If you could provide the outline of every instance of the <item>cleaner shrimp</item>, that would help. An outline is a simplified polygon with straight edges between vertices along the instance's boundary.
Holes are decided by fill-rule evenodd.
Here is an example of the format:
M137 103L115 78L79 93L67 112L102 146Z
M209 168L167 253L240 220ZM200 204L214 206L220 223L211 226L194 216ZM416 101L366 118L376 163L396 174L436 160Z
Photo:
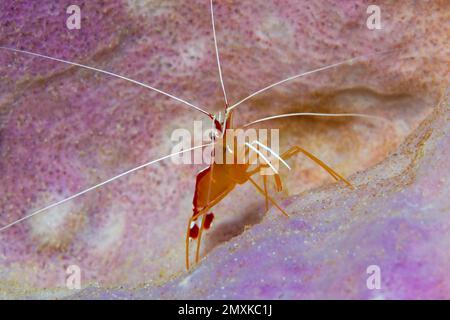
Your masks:
M368 59L372 56L387 54L392 52L378 52L371 55L359 56L304 72L295 75L269 85L253 93L233 104L229 103L223 74L221 66L219 48L215 29L214 8L213 0L210 0L210 10L217 66L224 102L224 115L223 119L188 101L153 86L107 70L38 53L4 46L0 46L1 50L66 64L122 80L155 92L205 115L210 119L219 136L213 137L211 143L196 146L185 150L160 157L130 169L54 203L53 203L0 227L0 232L12 227L39 214L43 214L49 210L95 190L125 176L154 164L171 158L176 155L210 146L220 145L224 154L231 153L236 160L237 154L243 154L248 157L251 152L258 154L265 162L250 170L250 163L246 162L239 164L215 164L213 154L211 164L197 174L193 202L193 215L188 219L186 238L186 268L189 269L189 248L191 239L197 240L196 253L196 263L200 258L200 249L203 230L210 229L214 216L210 210L232 191L237 185L250 182L260 194L264 197L267 211L271 202L283 215L288 216L287 212L268 194L267 185L267 177L263 176L264 186L258 185L252 176L264 168L272 170L277 192L283 189L279 172L272 165L272 160L264 157L260 150L264 150L270 153L272 157L280 161L290 170L287 160L300 152L325 170L336 180L344 182L347 186L352 187L351 183L312 153L299 146L293 146L279 155L259 141L246 142L245 150L238 150L236 142L233 149L229 149L226 131L233 128L233 118L238 107L254 97L273 88L306 76L353 63L360 60ZM279 114L255 120L240 127L245 128L255 124L280 118L291 117L355 117L387 120L376 116L356 113L329 113L300 112L296 113Z

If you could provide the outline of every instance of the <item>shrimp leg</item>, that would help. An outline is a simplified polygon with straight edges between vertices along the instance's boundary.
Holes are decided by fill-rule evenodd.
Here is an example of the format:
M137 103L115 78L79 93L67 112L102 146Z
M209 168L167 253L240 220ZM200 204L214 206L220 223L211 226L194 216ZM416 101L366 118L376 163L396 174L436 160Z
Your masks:
M194 216L191 217L188 222L187 226L186 243L185 241L186 248L185 252L186 254L185 258L187 271L188 269L189 271L189 264L190 266L189 257L190 257L189 250L190 230L190 229L192 222L199 218L201 216L203 217L208 211L211 207L210 205L202 210ZM203 227L203 221L201 227ZM198 247L197 245L197 249L198 251ZM199 239L196 240L199 241Z
M265 203L266 213L269 209L269 201L268 197L267 182L267 177L265 174L263 177L264 188L265 198Z
M318 158L311 153L304 149L298 146L294 146L286 151L281 156L285 161L298 153L301 152L315 162L325 170L337 181L341 180L345 183L350 187L354 189L353 185L341 175L335 171L330 167ZM277 191L280 191L282 189L281 184L280 177L278 174L274 174L275 181L277 186ZM262 164L251 171L247 174L252 175L257 172L264 167L269 167L265 164Z
M188 270L189 268L189 238L190 238L189 234L191 223L196 220L200 217L203 216L208 213L208 211L212 208L218 203L226 196L227 196L229 192L226 192L220 196L209 203L209 205L205 207L189 219L187 227L186 242L186 266ZM197 263L199 259L200 247L199 240L198 238L196 253L196 261ZM200 231L204 226L204 222L203 224L204 219L202 219L202 223L200 227Z
M289 217L289 215L277 204L275 200L266 193L264 191L250 176L249 178L249 180L258 191L260 193L264 196L267 197L268 201L269 201L280 210L281 213L287 217Z
M298 153L301 152L315 162L330 174L332 177L338 181L341 180L345 183L351 188L354 189L353 185L338 173L332 169L322 161L312 154L306 150L300 147L296 146L294 146L282 154L281 157L284 159L288 159Z
M281 178L279 174L274 172L273 174L275 182L276 190L278 192L282 191L282 183ZM266 168L270 167L266 164L261 164L252 170L248 172L247 173L247 177L251 176L261 170L261 168ZM263 175L263 177L266 177L266 175Z

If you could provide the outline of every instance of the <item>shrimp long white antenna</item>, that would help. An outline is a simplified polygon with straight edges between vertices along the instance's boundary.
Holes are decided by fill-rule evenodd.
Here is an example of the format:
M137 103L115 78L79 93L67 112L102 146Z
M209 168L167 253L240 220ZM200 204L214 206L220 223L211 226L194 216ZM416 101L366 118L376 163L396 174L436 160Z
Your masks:
M212 114L193 104L187 101L177 97L171 94L151 86L139 81L108 71L82 64L70 61L49 56L29 51L12 48L8 47L0 46L0 49L8 50L13 52L25 54L41 58L55 61L78 67L86 69L104 74L127 81L132 83L154 91L158 93L182 103L198 111L207 115L212 119Z
M245 144L246 145L255 152L268 164L275 174L278 174L278 172L269 160L257 149L251 144L250 145L247 141Z
M308 116L329 117L357 117L373 119L385 121L389 121L388 119L381 117L372 115L355 113L338 113L340 114L334 113L288 113L286 114L281 114L267 117L256 120L243 125L243 127L247 127L252 125L258 123L275 119L290 117L299 116Z
M212 144L204 144L170 154L143 164L126 171L111 178L79 192L75 194L57 202L40 209L0 228L0 232L41 213L74 199L96 189L112 182L136 171L154 164L177 155L200 148L203 148Z
M395 50L389 50L391 51L380 52L367 55L363 55L352 58L332 64L328 65L315 69L295 75L274 83L259 90L251 94L245 98L236 103L229 107L230 111L246 101L252 98L257 95L262 93L274 87L285 83L305 76L323 71L329 69L335 68L342 65L348 64L361 59L369 57L373 55L386 54L391 52Z
M259 145L261 147L272 154L272 155L280 161L290 170L291 170L290 166L284 161L279 154L278 154L273 150L264 144L263 144L259 141L255 141L255 144Z
M228 101L223 78L219 52L217 40L215 25L214 12L213 4L213 0L210 0L212 26L214 41L216 57L219 74L220 81L224 97L224 100L227 107L228 107Z

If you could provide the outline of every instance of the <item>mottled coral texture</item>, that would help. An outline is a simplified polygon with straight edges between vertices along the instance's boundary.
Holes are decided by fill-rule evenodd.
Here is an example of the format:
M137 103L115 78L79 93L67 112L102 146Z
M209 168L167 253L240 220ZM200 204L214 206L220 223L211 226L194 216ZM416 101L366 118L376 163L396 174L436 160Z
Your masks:
M449 75L449 2L375 1L382 10L382 30L367 30L366 23L368 1L257 1L215 1L216 24L226 88L232 103L269 84L295 74L361 55L372 55L366 59L311 75L275 88L244 103L236 111L237 124L284 112L362 112L388 118L390 122L288 118L267 123L268 128L280 128L282 151L296 144L306 148L347 176L358 188L352 191L339 184L329 184L331 180L320 168L301 156L289 160L293 170L283 173L285 191L274 196L291 215L288 220L272 209L264 216L264 200L248 185L241 186L213 209L217 220L204 239L201 263L186 273L184 265L184 232L192 207L195 177L202 165L176 165L167 160L123 178L0 233L0 297L161 298L450 298L449 207L448 85ZM177 102L128 82L63 64L0 50L0 226L142 163L168 154L173 146L171 135L175 128L193 129L193 120L202 120L209 126L207 117ZM65 22L70 1L5 1L0 2L0 45L22 49L83 63L143 81L215 113L223 108L212 35L208 1L78 1L82 10L82 30L67 30ZM73 263L81 267L83 291L75 293L65 287L66 268ZM381 267L382 290L366 289L366 267L373 264Z
M450 295L450 260L449 256L450 240L450 223L447 197L450 191L448 175L450 171L449 131L450 91L432 115L424 121L397 151L380 164L362 173L352 176L357 191L344 190L331 186L294 196L282 203L292 215L288 220L278 216L276 210L271 210L268 217L242 235L216 249L200 266L187 276L180 277L159 288L144 288L137 290L115 290L87 289L77 297L117 298L224 299L246 299L250 298L269 299L356 299L448 299ZM366 283L368 277L367 268L372 265L379 265L381 277L381 290L369 290Z

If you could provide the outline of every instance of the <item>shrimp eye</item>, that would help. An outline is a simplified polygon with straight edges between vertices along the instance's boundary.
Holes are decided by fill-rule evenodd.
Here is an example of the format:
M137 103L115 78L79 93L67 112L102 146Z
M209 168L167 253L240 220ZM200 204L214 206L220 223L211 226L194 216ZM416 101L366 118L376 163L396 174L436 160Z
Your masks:
M214 214L212 213L208 213L210 214L207 214L205 218L204 227L205 229L209 229L211 225L214 218Z
M198 237L199 232L199 228L196 223L192 223L191 228L190 226L189 236L190 238L195 239Z

